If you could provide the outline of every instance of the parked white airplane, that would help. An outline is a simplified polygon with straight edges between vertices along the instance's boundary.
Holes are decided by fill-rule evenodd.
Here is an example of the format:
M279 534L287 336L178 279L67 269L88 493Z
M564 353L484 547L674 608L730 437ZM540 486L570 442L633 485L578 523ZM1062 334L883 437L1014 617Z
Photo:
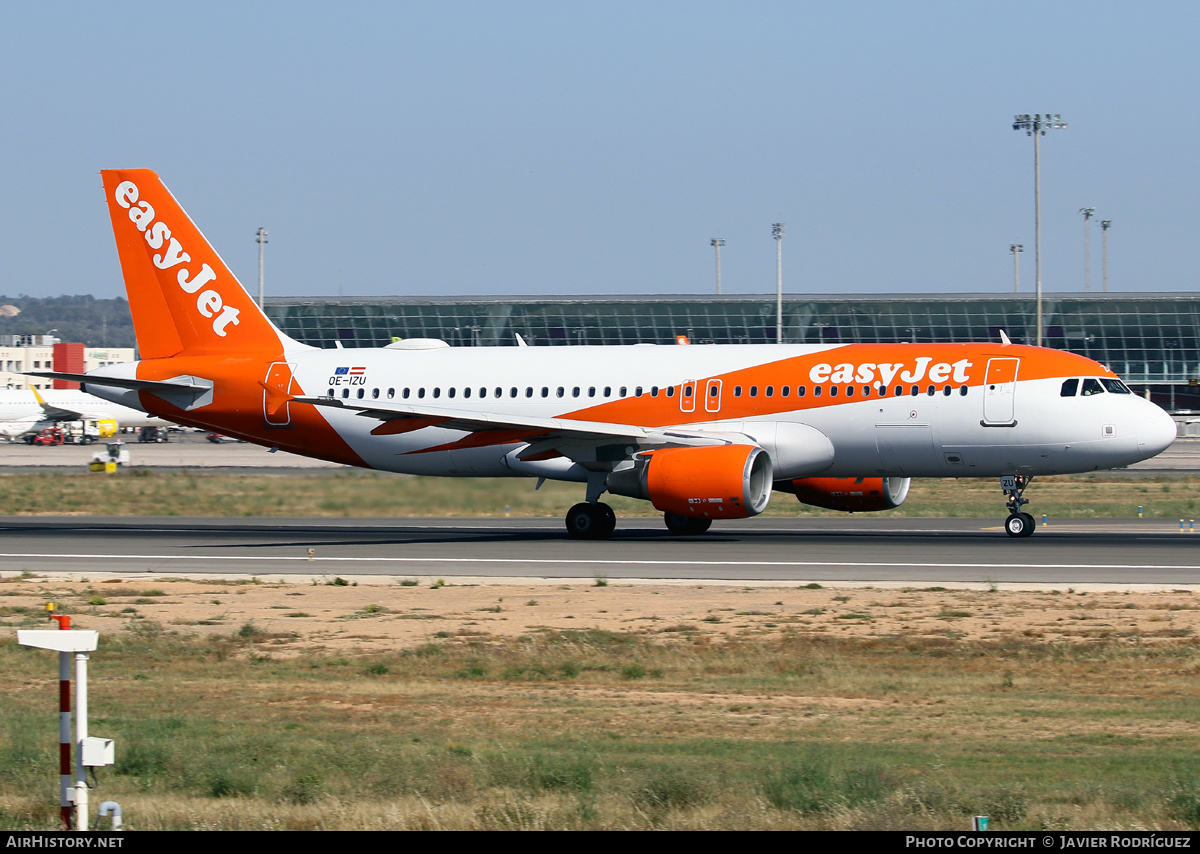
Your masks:
M18 390L0 390L0 437L15 440L63 422L82 421L97 421L103 434L123 427L165 426L169 423L142 410L131 408L100 398L81 390L22 389Z
M607 537L616 526L613 510L598 500L605 491L652 501L674 533L701 533L716 519L747 518L765 510L773 490L795 494L802 502L851 511L890 509L905 500L911 477L996 477L1007 495L1009 536L1029 536L1035 527L1021 495L1033 476L1123 467L1162 452L1175 438L1174 422L1158 407L1136 396L1108 368L1076 354L1008 343L912 344L450 348L440 341L402 341L381 349L315 349L289 339L272 325L151 170L112 170L102 174L142 360L78 375L36 371L36 375L82 380L95 395L178 422L305 455L381 470L448 476L524 476L586 483L586 501L571 508L565 520L572 537Z

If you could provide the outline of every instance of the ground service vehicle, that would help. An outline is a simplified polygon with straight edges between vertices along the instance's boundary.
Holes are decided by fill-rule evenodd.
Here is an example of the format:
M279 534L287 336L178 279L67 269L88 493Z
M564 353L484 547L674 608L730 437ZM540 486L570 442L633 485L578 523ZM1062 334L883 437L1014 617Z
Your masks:
M101 173L142 359L78 375L46 371L33 374L82 381L88 393L173 421L295 453L373 469L446 476L519 476L584 483L585 499L567 512L567 530L575 538L606 537L614 531L615 513L599 499L606 492L646 499L662 512L671 532L697 535L715 521L761 514L775 491L793 494L802 502L849 511L883 510L904 502L911 477L995 477L1007 496L1007 533L1027 537L1035 529L1023 493L1034 476L1123 467L1162 452L1175 439L1174 423L1160 408L1133 394L1109 368L1076 354L1010 343L681 346L451 348L439 340L407 340L376 349L318 349L294 342L273 326L153 172L132 168Z
M64 444L64 438L63 429L56 427L52 427L44 429L30 439L30 444L37 446L59 446Z

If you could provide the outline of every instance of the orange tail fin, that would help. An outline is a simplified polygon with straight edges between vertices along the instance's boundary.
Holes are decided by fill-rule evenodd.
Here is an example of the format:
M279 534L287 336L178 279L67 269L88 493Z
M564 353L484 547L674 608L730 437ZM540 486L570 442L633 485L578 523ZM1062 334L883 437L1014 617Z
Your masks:
M135 329L140 359L152 359L183 355L224 355L281 352L287 340L270 322L153 171L142 169L101 171Z

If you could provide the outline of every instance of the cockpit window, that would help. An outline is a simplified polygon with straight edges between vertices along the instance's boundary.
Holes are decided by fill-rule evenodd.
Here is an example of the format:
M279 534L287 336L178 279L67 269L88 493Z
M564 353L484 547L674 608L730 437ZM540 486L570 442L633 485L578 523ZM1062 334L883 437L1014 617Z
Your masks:
M1079 381L1078 379L1072 378L1064 381L1061 388L1060 396L1065 397L1072 397L1077 394Z
M1104 378L1100 380L1104 386L1110 393L1121 394L1131 394L1131 391L1122 381L1115 379Z
M1081 396L1089 396L1104 393L1104 389L1099 380L1092 378L1085 378L1083 381Z

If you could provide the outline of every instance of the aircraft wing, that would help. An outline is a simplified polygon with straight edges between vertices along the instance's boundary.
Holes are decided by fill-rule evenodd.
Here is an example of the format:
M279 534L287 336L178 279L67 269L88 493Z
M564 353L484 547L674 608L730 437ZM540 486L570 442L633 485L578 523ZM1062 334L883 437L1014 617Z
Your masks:
M36 388L30 388L42 411L45 418L54 421L71 421L82 420L96 416L81 410L47 403Z
M45 403L39 396L39 403L42 409L43 414L46 419L57 421L70 421L85 420L96 416L85 412L69 408Z
M396 429L377 428L375 432L403 432L434 426L477 434L503 431L505 442L527 442L532 446L520 455L525 458L532 454L555 450L574 459L593 461L596 448L606 445L634 445L640 449L679 446L726 444L748 441L746 436L735 434L673 428L647 428L636 425L557 418L546 418L376 401L360 401L317 396L295 396L294 402L352 411L358 415L395 425Z

